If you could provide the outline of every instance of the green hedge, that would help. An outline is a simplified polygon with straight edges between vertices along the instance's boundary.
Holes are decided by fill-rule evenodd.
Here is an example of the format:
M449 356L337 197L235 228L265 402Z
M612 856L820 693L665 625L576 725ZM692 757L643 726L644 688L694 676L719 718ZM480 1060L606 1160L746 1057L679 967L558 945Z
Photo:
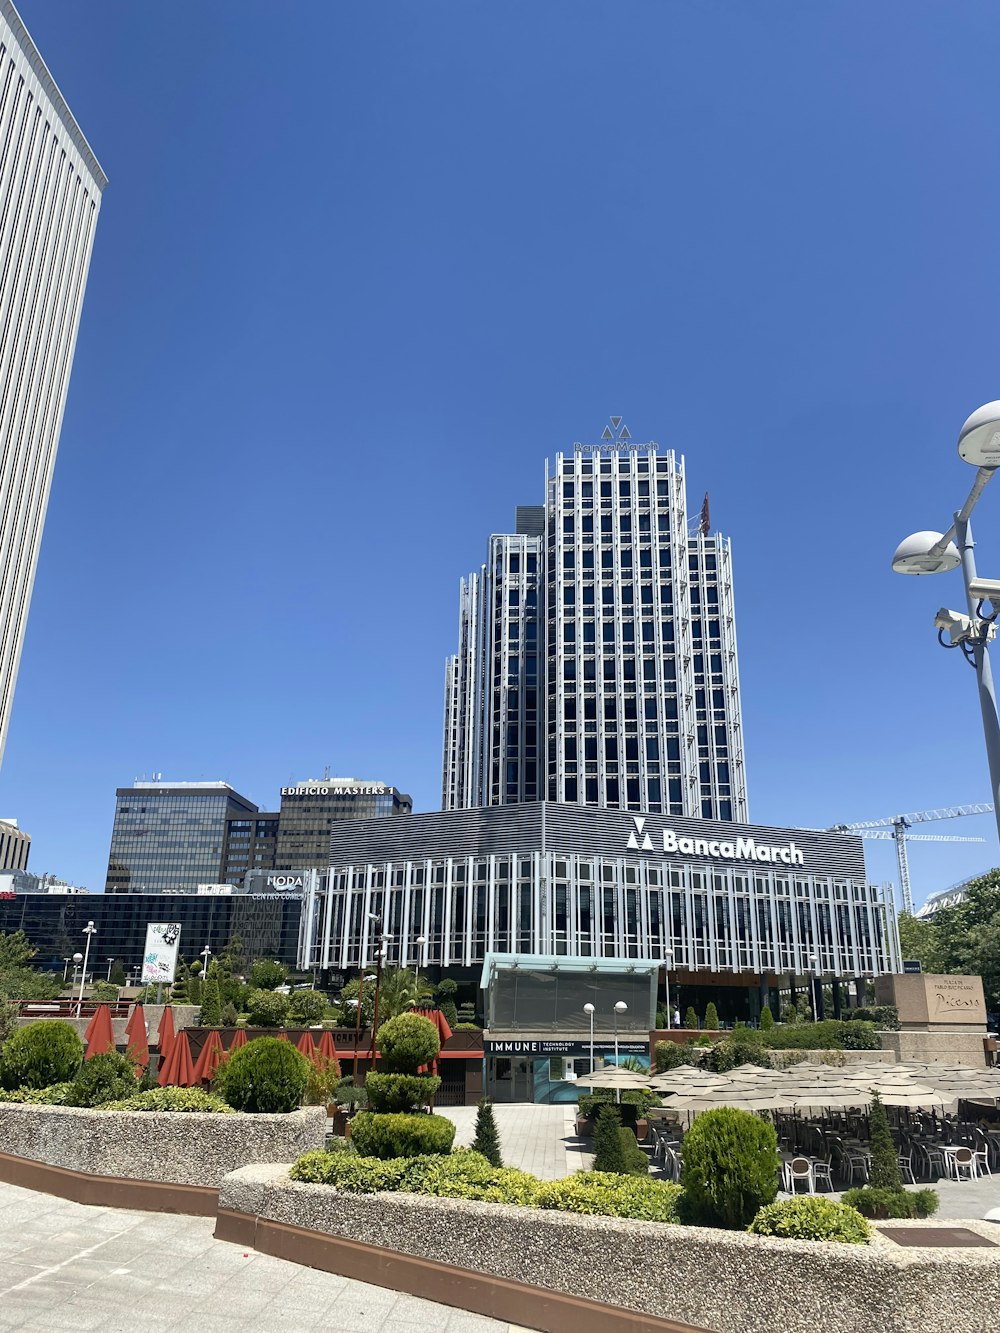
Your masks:
M39 1089L29 1088L20 1088L0 1092L0 1102L28 1104L65 1105L73 1087L71 1082L63 1082Z
M559 1181L543 1181L522 1171L492 1167L480 1154L467 1150L459 1150L447 1156L427 1156L386 1160L351 1156L342 1152L314 1151L301 1156L289 1172L293 1180L329 1185L348 1193L400 1192L526 1206L593 1215L601 1215L677 1223L680 1186L660 1181L585 1171Z
M760 1209L746 1230L754 1234L804 1240L827 1241L857 1244L867 1243L871 1237L871 1228L863 1216L853 1207L825 1198L813 1196L775 1202Z
M216 1094L206 1092L199 1088L169 1087L150 1089L119 1101L106 1103L101 1109L111 1111L188 1113L195 1112L223 1114L235 1114L235 1110Z
M880 1043L872 1023L859 1021L823 1020L815 1023L790 1024L774 1027L762 1035L765 1045L771 1049L835 1049L880 1050Z
M902 1189L867 1187L850 1189L843 1194L842 1201L866 1217L891 1218L925 1218L933 1215L938 1210L939 1200L937 1192L930 1188L924 1188L911 1191Z
M899 1030L900 1024L898 1013L898 1007L894 1005L875 1005L856 1008L848 1011L848 1021L858 1021L871 1022L876 1030L883 1031L892 1031Z
M447 1118L435 1115L381 1114L365 1110L355 1115L351 1121L351 1138L361 1156L383 1159L415 1157L430 1154L445 1154L451 1151L456 1126Z
M84 1062L70 1088L66 1101L67 1105L91 1108L135 1095L137 1091L137 1081L135 1067L128 1057L116 1051L97 1055Z

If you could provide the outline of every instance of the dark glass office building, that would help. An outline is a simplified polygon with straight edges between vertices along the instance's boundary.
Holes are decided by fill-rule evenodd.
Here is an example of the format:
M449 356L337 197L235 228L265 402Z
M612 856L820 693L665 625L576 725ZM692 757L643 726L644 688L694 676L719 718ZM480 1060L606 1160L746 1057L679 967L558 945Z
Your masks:
M127 971L138 970L143 954L147 924L157 922L181 923L180 956L190 962L196 959L206 945L217 954L238 935L248 958L275 958L295 968L302 899L292 895L148 894L111 895L107 894L58 895L33 893L0 899L0 933L22 930L39 951L36 965L61 972L66 958L84 947L83 929L90 920L96 924L91 957L120 959Z
M222 883L228 820L248 820L258 814L258 807L224 782L136 782L131 788L118 788L105 891L109 894L128 893L152 893L169 890L195 892L199 884Z
M409 814L413 808L411 797L384 783L348 778L333 778L322 780L310 780L282 788L274 867L282 871L323 868L329 865L330 838L332 825L341 821Z

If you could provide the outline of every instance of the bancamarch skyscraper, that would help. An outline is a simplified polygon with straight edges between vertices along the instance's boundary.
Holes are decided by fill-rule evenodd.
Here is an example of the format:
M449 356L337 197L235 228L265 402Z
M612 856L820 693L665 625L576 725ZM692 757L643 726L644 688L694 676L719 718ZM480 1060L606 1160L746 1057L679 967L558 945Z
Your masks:
M620 417L612 417L599 444L575 444L571 454L557 454L542 505L518 508L514 533L491 536L486 564L461 583L459 650L446 664L442 807L446 810L543 800L740 823L748 819L730 542L708 532L707 506L693 524L689 522L683 460L651 443L634 443Z

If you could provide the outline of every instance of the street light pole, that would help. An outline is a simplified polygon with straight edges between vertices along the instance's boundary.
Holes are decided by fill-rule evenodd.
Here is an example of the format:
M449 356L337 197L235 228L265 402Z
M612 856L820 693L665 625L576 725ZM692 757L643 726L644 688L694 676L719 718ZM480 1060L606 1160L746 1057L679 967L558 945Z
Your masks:
M114 962L114 958L109 958L106 960L108 964L107 981L110 982L111 973Z
M593 1075L595 1071L594 1038L595 1006L588 1001L584 1006L584 1012L589 1016L590 1030L590 1074Z
M418 947L418 951L415 971L416 981L419 983L421 961L421 953L426 958L426 952L427 938L422 935L417 937L415 942Z
M77 1019L81 1015L83 995L92 936L96 933L96 926L91 919L83 930L86 937L86 942L77 1003Z
M622 1001L617 1001L614 1007L614 1030L615 1052L615 1063L616 1069L619 1068L619 1048L618 1025L619 1015L625 1012L628 1007L626 1002ZM616 1087L616 1102L620 1103L620 1087Z
M971 642L977 682L990 777L991 797L1000 835L1000 722L990 660L984 638L977 635ZM969 616L974 625L979 619L979 609L983 600L973 592L972 586L977 580L973 538L970 518L960 513L955 514L955 540L959 551Z
M668 1029L673 1027L672 1013L670 1003L670 990L669 975L670 963L673 957L673 950L666 949L663 956L665 975L666 1007L667 1013L667 1025Z

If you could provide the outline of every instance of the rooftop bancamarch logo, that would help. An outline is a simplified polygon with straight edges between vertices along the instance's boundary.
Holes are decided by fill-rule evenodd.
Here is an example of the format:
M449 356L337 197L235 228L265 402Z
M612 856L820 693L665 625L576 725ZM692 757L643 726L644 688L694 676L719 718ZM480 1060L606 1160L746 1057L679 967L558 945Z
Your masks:
M633 816L634 829L629 835L626 846L631 851L661 852L666 855L695 856L717 859L797 866L805 865L803 852L792 842L782 845L776 845L759 842L753 837L738 836L732 839L704 838L680 836L668 826L663 829L661 838L656 840L646 828L647 816Z

